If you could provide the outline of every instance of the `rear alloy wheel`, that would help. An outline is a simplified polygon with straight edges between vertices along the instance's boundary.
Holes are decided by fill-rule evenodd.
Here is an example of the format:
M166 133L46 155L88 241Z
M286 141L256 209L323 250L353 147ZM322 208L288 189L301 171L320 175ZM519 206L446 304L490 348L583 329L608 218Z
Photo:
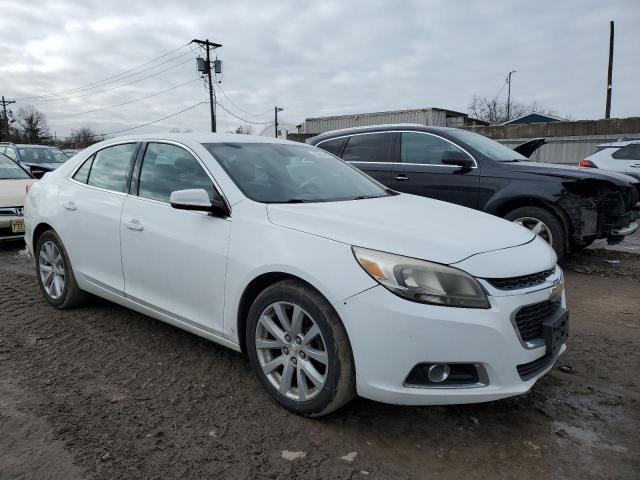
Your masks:
M507 213L504 218L520 225L530 230L551 245L560 261L563 257L566 251L565 242L565 232L561 223L554 214L543 208L537 207L521 207Z
M334 309L318 292L301 282L286 280L273 285L261 293L254 302L249 312L246 335L246 343L251 365L258 378L270 395L286 408L298 414L309 416L325 415L347 403L355 394L355 376L351 348L344 328Z
M38 282L42 293L49 304L59 309L71 308L80 304L86 299L87 294L78 288L68 256L60 239L54 231L50 230L43 233L38 239L35 250L35 257Z

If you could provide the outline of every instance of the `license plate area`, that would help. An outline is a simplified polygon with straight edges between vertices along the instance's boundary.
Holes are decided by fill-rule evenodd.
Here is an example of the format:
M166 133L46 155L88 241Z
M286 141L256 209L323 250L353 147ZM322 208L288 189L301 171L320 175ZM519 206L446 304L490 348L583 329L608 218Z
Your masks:
M23 233L25 232L25 228L24 221L22 220L12 220L11 223L11 227L12 233Z
M564 310L557 315L555 315L543 322L542 331L543 337L545 341L547 354L557 355L563 343L565 343L569 333L569 316L568 311Z

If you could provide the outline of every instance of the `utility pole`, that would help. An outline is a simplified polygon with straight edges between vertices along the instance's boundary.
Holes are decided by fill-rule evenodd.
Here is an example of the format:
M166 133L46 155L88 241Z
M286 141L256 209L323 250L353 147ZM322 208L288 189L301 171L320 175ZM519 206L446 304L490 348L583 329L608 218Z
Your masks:
M0 136L2 140L5 140L5 134L8 138L9 128L9 119L6 107L10 104L16 103L15 100L5 100L5 96L2 96L2 102L1 100L3 110L1 122L0 127Z
M508 99L507 104L506 121L510 121L510 100L511 80L512 74L517 72L513 70L508 73L508 76L506 80L508 84Z
M211 42L208 39L204 40L193 39L191 43L195 43L206 48L206 62L204 66L204 70L199 70L204 73L207 73L210 105L211 125L211 131L216 133L216 124L215 101L214 86L213 88L211 69L210 50L215 50L223 45Z
M610 118L611 109L612 87L612 76L613 64L614 42L614 21L610 21L610 30L609 53L608 67L607 86L606 103L605 116L606 120Z
M282 110L284 109L277 106L274 107L275 119L275 138L278 138L278 112L284 111Z

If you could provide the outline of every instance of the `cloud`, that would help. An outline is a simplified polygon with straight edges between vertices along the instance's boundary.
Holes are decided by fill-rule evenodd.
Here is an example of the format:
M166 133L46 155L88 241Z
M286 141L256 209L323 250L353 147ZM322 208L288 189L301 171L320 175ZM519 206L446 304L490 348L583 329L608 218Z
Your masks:
M621 117L640 115L640 98L637 94L640 5L636 0L620 1L459 2L433 1L344 1L214 2L210 0L194 0L189 2L102 0L73 1L65 0L28 2L5 0L0 25L0 76L3 96L22 98L64 91L112 76L186 44L193 38L207 38L225 45L217 53L224 63L223 87L228 97L219 99L235 115L256 122L270 122L274 105L282 106L281 121L293 125L315 116L434 106L466 111L473 94L492 96L500 91L507 72L514 68L512 99L524 102L538 101L547 107L576 118L601 118L604 109L609 19L616 19L616 42L612 115ZM125 103L198 78L194 60L178 65L200 53L187 47L157 62L185 55L146 73L156 73L167 67L177 66L156 76L94 95L78 95L117 86L125 80L94 89L70 92L65 100L48 101L44 98L20 101L20 106L29 102L49 115L51 128L60 137L85 124L100 132L120 130L172 114L208 98L200 81L138 102L76 116L65 115ZM166 131L172 128L205 130L209 127L208 107L204 105L139 131ZM219 130L233 129L242 122L218 108Z

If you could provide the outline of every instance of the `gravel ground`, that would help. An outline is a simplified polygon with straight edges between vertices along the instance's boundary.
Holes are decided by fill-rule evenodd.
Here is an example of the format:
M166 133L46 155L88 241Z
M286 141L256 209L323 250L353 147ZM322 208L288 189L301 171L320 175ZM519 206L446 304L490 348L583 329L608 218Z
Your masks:
M640 463L640 372L640 257L625 252L588 251L567 261L567 292L573 320L569 348L555 369L524 396L485 404L442 407L397 407L358 399L334 414L316 421L293 416L273 403L255 380L245 357L200 338L97 298L84 308L60 312L47 306L39 293L30 259L20 255L17 246L0 246L0 478L56 479L193 478L386 478L532 478L638 478Z

